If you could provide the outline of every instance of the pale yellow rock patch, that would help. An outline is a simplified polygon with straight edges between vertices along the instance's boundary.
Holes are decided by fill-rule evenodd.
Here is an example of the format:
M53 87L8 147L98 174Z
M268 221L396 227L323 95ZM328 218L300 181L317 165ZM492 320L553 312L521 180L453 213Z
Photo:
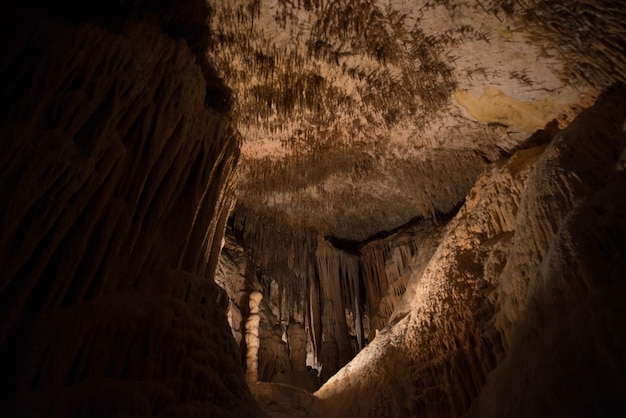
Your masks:
M460 106L462 106L472 117L481 122L486 123L499 123L511 126L526 132L530 133L542 128L551 120L555 117L553 104L546 100L538 101L531 103L521 102L505 94L492 86L487 86L480 97L475 97L469 94L467 91L459 90L455 92L455 98Z

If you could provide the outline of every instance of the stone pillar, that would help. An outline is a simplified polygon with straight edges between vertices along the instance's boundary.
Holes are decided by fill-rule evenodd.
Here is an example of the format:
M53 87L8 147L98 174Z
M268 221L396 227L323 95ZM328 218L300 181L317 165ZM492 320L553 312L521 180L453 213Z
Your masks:
M246 373L246 380L250 383L256 382L258 379L258 353L260 344L259 333L259 329L260 317L259 312L260 304L263 296L259 291L255 291L250 294L249 303L250 313L246 325L246 336L245 336L247 348L246 363L247 368Z

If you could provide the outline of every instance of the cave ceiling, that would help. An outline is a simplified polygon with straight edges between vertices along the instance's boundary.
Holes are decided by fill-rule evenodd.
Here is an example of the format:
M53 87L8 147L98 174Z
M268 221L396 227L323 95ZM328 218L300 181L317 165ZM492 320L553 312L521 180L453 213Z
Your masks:
M398 227L414 219L442 217L456 209L485 166L523 146L530 134L554 120L562 127L594 99L612 65L625 66L623 57L606 58L601 52L612 40L606 33L624 31L617 18L611 18L611 6L619 7L619 2L607 2L601 12L585 2L502 1L402 0L214 0L212 21L213 45L210 58L233 93L233 109L241 139L241 154L235 215L247 222L308 230L347 240L361 241L375 234ZM593 23L600 13L609 24L601 36ZM586 77L592 68L595 79Z

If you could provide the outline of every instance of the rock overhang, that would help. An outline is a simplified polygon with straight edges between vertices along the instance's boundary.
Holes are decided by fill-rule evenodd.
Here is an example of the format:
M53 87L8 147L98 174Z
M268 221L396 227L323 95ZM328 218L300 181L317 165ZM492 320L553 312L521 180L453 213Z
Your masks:
M519 148L527 137L556 118L562 128L607 85L607 78L585 79L584 69L590 65L607 69L606 57L575 61L586 52L584 46L555 49L555 41L568 40L574 27L566 23L561 34L554 27L564 12L564 1L551 7L494 0L482 2L423 1L412 4L400 1L243 1L213 1L212 29L215 47L209 56L234 94L234 112L242 138L237 210L262 214L275 213L279 223L314 229L325 235L356 240L399 226L416 217L435 218L457 209L485 165ZM596 40L603 34L592 26L595 17L585 15L577 30Z

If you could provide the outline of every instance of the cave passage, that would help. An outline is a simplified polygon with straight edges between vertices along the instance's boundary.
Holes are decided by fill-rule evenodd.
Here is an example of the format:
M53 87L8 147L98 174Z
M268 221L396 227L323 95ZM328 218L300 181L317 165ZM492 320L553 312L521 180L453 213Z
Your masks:
M448 417L493 418L626 416L626 30L626 5L623 1L461 0L207 0L59 1L25 0L4 8L0 36L0 415L14 418L207 417Z

